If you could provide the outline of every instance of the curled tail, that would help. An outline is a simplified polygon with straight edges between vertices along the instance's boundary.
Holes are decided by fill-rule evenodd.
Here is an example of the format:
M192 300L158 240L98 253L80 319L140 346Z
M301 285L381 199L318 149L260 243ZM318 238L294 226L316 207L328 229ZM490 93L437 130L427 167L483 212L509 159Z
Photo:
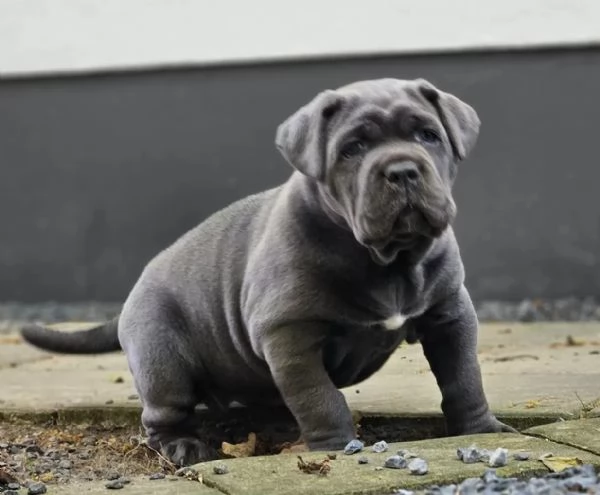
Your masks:
M88 330L83 330L71 332L67 332L51 329L40 325L32 324L22 327L21 334L24 340L37 347L46 350L59 353L74 354L92 354L105 353L120 350L121 348L118 338L118 322L119 316L103 324Z

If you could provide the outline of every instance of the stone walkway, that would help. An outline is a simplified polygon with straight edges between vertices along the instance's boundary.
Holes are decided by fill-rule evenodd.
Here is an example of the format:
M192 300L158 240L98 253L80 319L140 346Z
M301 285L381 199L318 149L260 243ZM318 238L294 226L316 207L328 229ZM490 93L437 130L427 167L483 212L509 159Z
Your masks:
M359 467L355 457L338 455L328 476L320 477L298 472L294 455L227 460L231 473L221 476L212 474L212 464L198 466L205 483L181 482L169 484L168 493L288 494L313 493L331 494L364 493L389 493L392 488L422 486L433 483L452 481L483 473L484 465L465 465L456 460L455 448L475 442L482 447L505 447L511 450L525 449L534 453L530 462L509 464L507 473L534 473L545 469L536 457L551 450L555 455L577 456L584 461L600 465L600 420L559 422L525 431L529 435L487 435L474 438L437 439L391 447L414 450L430 461L431 474L421 477L410 476L405 470L374 470L386 456L371 454L372 463ZM600 415L600 323L567 324L549 323L545 324L491 324L482 326L479 345L485 387L492 409L503 418L529 418L535 423L559 419L572 420ZM80 408L97 410L110 415L125 407L138 409L139 405L124 357L121 353L99 356L55 356L35 350L21 342L15 334L0 335L0 413L23 413ZM382 370L370 379L344 392L353 410L364 417L427 418L439 415L440 394L419 346L402 346ZM136 480L124 489L124 493L165 493L165 481ZM83 486L60 487L55 493L92 493L105 488L91 484ZM305 459L322 460L323 454L311 453ZM82 325L60 325L65 331Z

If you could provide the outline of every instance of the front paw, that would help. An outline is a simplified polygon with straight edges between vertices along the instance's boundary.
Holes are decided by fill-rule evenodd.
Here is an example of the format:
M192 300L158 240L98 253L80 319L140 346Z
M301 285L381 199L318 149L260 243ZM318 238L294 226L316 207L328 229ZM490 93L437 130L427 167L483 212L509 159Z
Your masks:
M450 435L466 435L482 433L519 433L516 429L499 421L495 416L490 415L480 420L458 425L449 425L448 429Z

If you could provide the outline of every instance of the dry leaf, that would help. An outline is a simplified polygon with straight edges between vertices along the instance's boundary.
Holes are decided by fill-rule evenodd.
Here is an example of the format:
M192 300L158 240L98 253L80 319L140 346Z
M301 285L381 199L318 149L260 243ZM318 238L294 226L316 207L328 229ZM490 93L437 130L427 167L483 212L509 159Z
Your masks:
M16 345L24 343L20 336L16 336L8 335L9 336L4 336L0 337L0 344L7 344Z
M584 463L579 458L573 457L555 457L551 455L547 456L543 456L539 459L550 471L555 472L560 472L570 468L582 465Z
M533 409L539 407L541 401L539 400L530 400L526 402L525 407L527 409Z
M303 472L309 474L316 473L323 476L327 475L331 470L330 458L326 458L320 462L309 461L309 462L304 461L301 456L297 456L298 458L298 468Z
M249 457L254 455L256 450L256 444L257 440L254 432L249 433L247 441L237 444L231 444L227 442L222 442L221 451L226 455L230 457L238 458L243 457Z

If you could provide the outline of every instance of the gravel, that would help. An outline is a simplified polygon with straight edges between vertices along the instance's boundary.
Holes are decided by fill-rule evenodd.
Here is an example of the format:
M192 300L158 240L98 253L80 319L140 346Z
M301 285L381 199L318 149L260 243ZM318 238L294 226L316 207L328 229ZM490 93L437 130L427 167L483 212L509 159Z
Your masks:
M592 297L585 298L566 298L550 300L542 299L527 299L515 302L501 301L476 301L476 307L479 319L483 322L497 322L520 321L524 322L543 321L600 321L600 301ZM67 321L102 321L110 319L120 312L123 303L109 302L58 303L54 302L36 303L4 302L0 304L0 333L8 331L25 322L32 322L55 323Z
M533 477L527 480L522 480L515 478L507 478L497 477L495 469L487 469L480 478L468 478L458 485L432 486L425 490L426 495L452 495L456 493L468 495L501 493L507 495L524 495L545 494L552 495L582 493L600 493L600 478L592 465L585 465L568 469L559 473L552 473L539 477ZM403 492L407 495L412 492Z

